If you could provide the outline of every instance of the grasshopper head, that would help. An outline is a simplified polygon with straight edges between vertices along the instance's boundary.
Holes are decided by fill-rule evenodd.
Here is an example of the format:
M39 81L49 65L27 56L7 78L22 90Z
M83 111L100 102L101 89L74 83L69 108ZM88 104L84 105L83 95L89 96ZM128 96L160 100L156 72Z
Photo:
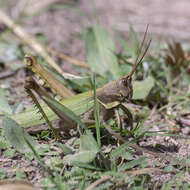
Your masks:
M122 78L118 81L118 85L119 93L118 91L120 98L120 100L123 101L131 100L131 99L133 95L132 80L133 79L129 76L127 77Z
M33 65L34 61L33 58L34 60L33 56L29 55L31 54L26 54L24 57L24 61L27 66L31 67Z
M30 54L26 54L24 57L24 61L28 68L34 72L34 73L38 75L39 74L40 76L40 70L39 72L40 68L39 64L37 64L35 57Z
M97 93L98 97L98 99L102 101L104 103L109 103L115 101L123 102L126 101L130 101L132 97L133 93L132 84L132 78L129 76L125 76L113 82L111 82L107 84L103 87L98 89Z
M36 72L36 62L35 58L31 55L30 54L26 54L24 57L24 61L28 68L32 70L34 72Z

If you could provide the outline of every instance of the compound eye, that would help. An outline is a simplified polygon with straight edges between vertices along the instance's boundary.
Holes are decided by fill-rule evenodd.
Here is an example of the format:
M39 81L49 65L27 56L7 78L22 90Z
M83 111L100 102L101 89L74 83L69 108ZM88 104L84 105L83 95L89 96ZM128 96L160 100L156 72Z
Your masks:
M31 57L26 56L24 57L24 61L28 66L32 66L33 65L33 61Z

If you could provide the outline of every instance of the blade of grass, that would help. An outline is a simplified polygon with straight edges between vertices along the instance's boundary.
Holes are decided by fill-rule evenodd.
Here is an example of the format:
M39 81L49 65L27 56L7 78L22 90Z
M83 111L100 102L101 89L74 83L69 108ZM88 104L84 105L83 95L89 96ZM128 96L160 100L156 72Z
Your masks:
M146 160L146 157L142 157L138 158L134 160L127 162L127 163L122 165L119 169L119 171L125 171L129 169L131 169L139 165L140 166L142 167L142 164L144 164Z
M172 69L169 65L168 69L168 73L169 87L169 101L172 102L173 98L173 89L172 80L173 82L172 77Z
M92 170L98 171L102 171L103 169L96 167L92 165L81 162L74 161L73 163L72 161L72 165L75 166L77 166L81 168Z
M100 122L99 109L99 105L97 100L96 87L96 78L94 73L92 77L93 78L93 82L94 98L94 116L96 124L96 131L97 141L100 148L101 146L101 142L100 127Z
M92 84L94 92L94 116L96 124L96 133L98 146L100 147L100 154L102 157L105 168L107 169L109 168L107 162L108 161L105 157L104 153L101 150L101 142L100 127L101 127L100 124L99 108L99 107L96 91L96 78L94 73L92 77L93 78L93 82Z

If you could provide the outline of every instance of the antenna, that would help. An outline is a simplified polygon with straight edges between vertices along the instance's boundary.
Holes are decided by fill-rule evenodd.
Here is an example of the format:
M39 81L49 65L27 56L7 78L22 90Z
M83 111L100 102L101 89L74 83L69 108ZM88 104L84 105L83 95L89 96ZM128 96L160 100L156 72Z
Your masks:
M135 63L133 66L132 70L128 76L128 77L132 77L132 76L136 70L136 68L137 68L140 63L141 65L141 63L149 48L152 40L152 38L150 39L146 48L140 60L138 62L138 60L143 49L143 48L147 34L149 25L147 25L146 30L144 34L143 39L140 46L138 53L136 58Z

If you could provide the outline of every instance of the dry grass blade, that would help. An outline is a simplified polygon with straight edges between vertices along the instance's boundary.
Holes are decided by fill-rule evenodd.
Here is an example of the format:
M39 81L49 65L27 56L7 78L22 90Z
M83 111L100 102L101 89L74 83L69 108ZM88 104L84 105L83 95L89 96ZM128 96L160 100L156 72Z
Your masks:
M134 171L129 171L121 172L127 174L128 174L132 176L136 176L144 174L160 173L169 173L163 170L164 169L154 168L141 168L143 169L132 170ZM111 179L111 176L104 176L99 179L95 181L86 188L85 190L91 190L100 184L106 181ZM129 178L128 176L125 180L126 184L128 182Z
M35 188L32 184L27 181L19 179L7 179L5 180L1 180L0 183L0 190L19 190L17 189L26 190L37 190L37 188Z
M167 64L169 64L173 69L174 76L178 76L181 72L181 68L184 68L189 75L190 73L190 69L186 63L185 65L185 61L187 61L187 59L185 55L185 53L180 43L178 42L174 42L172 43L168 43L168 50L166 50L166 54L164 58Z
M84 190L91 190L97 186L98 185L105 181L109 180L111 177L112 176L104 176L94 182Z
M129 174L132 176L135 176L145 174L160 173L170 173L163 170L164 169L154 168L141 168L143 169L139 169L130 171L127 171L122 173Z
M60 58L65 60L75 65L82 67L86 67L87 69L88 66L85 62L77 60L63 53L58 52L55 50L51 48L48 48L49 51L54 54Z

